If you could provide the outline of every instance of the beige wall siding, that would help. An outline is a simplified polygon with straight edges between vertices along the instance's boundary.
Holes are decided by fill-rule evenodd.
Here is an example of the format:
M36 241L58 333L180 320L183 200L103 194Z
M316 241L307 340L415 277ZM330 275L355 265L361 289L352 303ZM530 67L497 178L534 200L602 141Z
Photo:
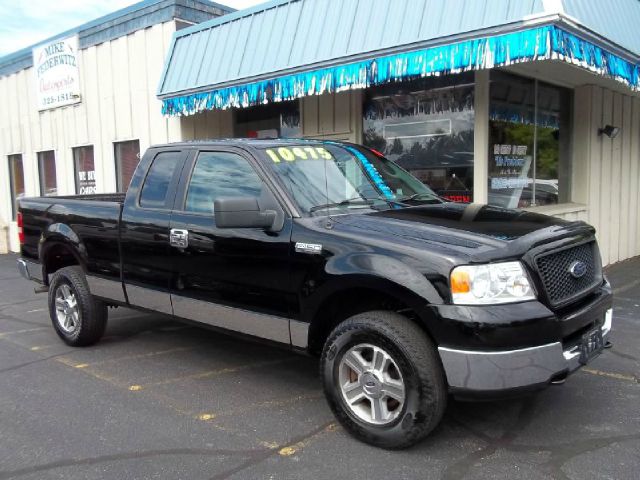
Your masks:
M577 87L575 99L575 146L574 150L572 198L576 202L586 204L586 220L596 227L604 264L611 264L640 254L640 222L638 218L640 201L640 99L596 86ZM615 140L598 134L598 129L608 124L622 128Z
M138 139L142 153L151 144L181 140L180 120L161 116L161 103L154 95L175 26L175 21L153 26L80 51L79 61L82 102L75 105L37 112L33 68L26 69L0 79L0 99L6 107L0 114L0 233L3 225L11 224L11 210L7 154L22 153L27 195L39 195L39 183L37 167L37 151L54 150L56 157L57 185L59 194L75 194L75 185L72 147L93 144L98 191L107 192L116 190L114 151L113 142ZM15 225L10 225L11 250L18 250Z
M210 110L194 115L182 118L180 126L182 140L199 140L217 138L226 138L233 137L234 119L233 110Z

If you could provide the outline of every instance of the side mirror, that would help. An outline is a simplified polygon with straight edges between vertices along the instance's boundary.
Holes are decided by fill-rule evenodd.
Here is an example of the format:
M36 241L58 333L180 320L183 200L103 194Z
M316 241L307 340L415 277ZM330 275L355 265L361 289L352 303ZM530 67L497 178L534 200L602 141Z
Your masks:
M258 199L254 197L221 197L214 200L214 211L216 226L219 228L264 228L271 229L274 225L277 215L276 211L272 210L261 210Z

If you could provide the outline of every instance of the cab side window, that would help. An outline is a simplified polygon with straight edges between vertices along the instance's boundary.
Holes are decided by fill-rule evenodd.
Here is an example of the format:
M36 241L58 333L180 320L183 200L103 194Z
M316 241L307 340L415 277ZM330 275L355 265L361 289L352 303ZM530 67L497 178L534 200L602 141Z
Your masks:
M149 169L142 188L139 202L141 207L146 208L172 208L168 203L168 193L171 182L176 172L176 167L180 163L181 151L159 153L154 159Z
M197 213L206 213L213 214L214 208L214 199L221 197L260 197L263 186L262 181L248 161L240 155L229 152L201 152L198 156L189 185L185 205L185 211Z

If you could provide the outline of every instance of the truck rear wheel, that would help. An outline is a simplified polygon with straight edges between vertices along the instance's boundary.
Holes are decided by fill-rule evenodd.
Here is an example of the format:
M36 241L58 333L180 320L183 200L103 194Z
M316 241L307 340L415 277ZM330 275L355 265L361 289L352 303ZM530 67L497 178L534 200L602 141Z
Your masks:
M101 301L94 298L91 294L84 274L80 266L70 266L58 270L53 276L50 284L48 301L50 315L55 331L65 343L71 346L86 346L91 345L99 341L105 330L108 315L107 306Z
M356 315L339 324L330 335L323 349L320 368L326 397L333 412L345 429L360 440L380 447L396 449L409 447L427 436L440 422L446 406L447 390L443 372L435 347L427 335L412 321L394 312L373 311Z

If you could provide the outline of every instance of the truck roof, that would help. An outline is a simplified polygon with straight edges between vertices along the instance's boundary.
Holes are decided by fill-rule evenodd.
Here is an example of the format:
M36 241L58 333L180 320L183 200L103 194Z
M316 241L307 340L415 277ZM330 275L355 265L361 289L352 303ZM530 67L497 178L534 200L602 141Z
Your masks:
M194 147L213 146L228 146L232 145L241 146L247 146L257 148L265 148L290 145L312 144L346 143L348 142L338 142L334 140L326 140L303 138L279 138L267 139L245 138L225 138L221 139L213 139L193 140L153 145L149 148L175 147L180 146Z

